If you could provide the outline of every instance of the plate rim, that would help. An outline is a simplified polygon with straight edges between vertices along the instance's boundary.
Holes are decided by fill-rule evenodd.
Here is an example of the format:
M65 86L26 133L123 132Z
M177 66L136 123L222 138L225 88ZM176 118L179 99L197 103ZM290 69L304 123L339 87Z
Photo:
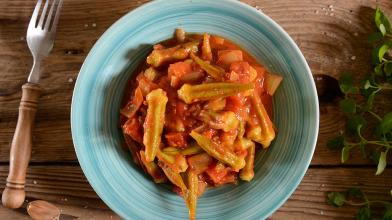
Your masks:
M108 206L116 213L122 217L128 218L121 210L117 209L115 205L106 201L105 193L100 191L100 188L95 185L94 181L89 173L86 163L81 163L80 157L82 158L80 150L78 150L79 141L79 137L75 134L76 124L74 121L75 116L75 105L77 94L81 88L82 83L79 79L87 67L86 67L92 58L95 56L98 46L107 40L107 36L130 17L138 13L148 7L153 7L154 5L158 5L162 2L167 2L167 0L155 0L144 4L126 13L113 23L99 38L89 52L84 60L77 77L72 95L70 118L72 140L77 158L84 175L95 192L104 203ZM311 83L311 89L314 96L312 97L315 104L315 120L312 127L309 122L309 128L315 128L311 143L312 147L304 162L305 167L301 171L292 187L287 187L288 192L280 202L276 203L277 205L272 209L267 212L266 217L270 216L284 204L298 187L308 169L314 154L318 138L319 130L319 122L320 118L318 97L316 87L313 79ZM221 2L225 2L240 7L244 10L252 13L255 15L263 17L264 21L269 23L276 28L277 32L285 37L291 46L299 56L300 62L304 64L305 68L304 72L306 72L308 78L312 80L312 72L304 56L298 46L286 31L277 23L271 18L259 10L245 3L235 0L218 0ZM210 2L207 0L189 0L189 2Z

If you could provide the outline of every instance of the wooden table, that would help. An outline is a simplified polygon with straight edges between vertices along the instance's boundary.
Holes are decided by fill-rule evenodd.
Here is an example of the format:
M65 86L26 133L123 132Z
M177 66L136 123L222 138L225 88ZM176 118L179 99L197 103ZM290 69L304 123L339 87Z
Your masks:
M44 199L56 204L66 213L85 219L117 219L120 218L103 203L92 189L83 174L76 158L71 137L70 122L70 108L73 87L83 61L91 48L104 31L120 17L147 1L113 0L65 0L59 24L56 41L52 52L42 66L42 85L45 89L41 98L33 138L33 148L27 181L27 200ZM392 0L353 0L347 1L327 0L244 0L249 4L260 9L283 27L297 43L305 56L314 74L326 74L336 77L345 70L358 74L366 74L370 69L370 47L366 42L367 37L373 30L373 9L379 4L387 14L392 15ZM337 102L320 104L321 119L318 143L311 165L299 187L286 203L272 215L270 219L352 219L357 209L351 207L345 208L336 208L325 204L325 192L332 190L341 190L347 187L355 186L360 187L372 197L389 198L389 191L392 187L392 169L388 168L381 176L374 177L375 167L369 160L362 159L358 153L343 166L340 162L340 153L326 149L326 141L344 128L343 115L338 111ZM32 63L32 59L25 40L27 27L35 2L30 0L1 0L0 6L0 187L4 188L5 180L8 172L9 148L16 123L18 107L21 95L21 85L25 82ZM13 211L0 206L0 219L29 219L21 210ZM391 100L382 100L387 108L391 109Z

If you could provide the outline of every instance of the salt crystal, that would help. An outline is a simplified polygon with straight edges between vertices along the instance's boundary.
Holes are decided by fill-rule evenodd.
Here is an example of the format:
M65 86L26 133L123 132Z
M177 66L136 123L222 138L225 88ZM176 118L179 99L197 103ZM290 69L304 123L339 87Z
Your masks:
M332 9L331 7L330 11L334 11L333 7Z
M96 23L94 23L93 22L92 27L96 27Z
M358 36L358 33L356 32L355 31L354 36Z
M321 184L321 187L324 187L325 185L326 184Z
M356 56L353 56L352 55L351 60L355 60L356 58Z
M70 83L74 82L73 81L73 78L69 78L68 81Z
M315 10L315 14L318 14L320 12L317 10Z
M84 24L84 27L87 28L88 26L88 24Z
M349 20L348 23L351 24L352 22L353 21Z
M64 201L68 201L67 198L64 198Z
M26 39L22 36L21 38L20 36L20 40L23 41Z
M326 10L327 9L323 7L322 10Z
M335 13L330 13L330 16L333 16L334 14Z
M35 180L34 179L33 184L37 184L37 181Z
M331 5L327 6L331 9L333 8L333 5Z
M321 209L320 214L321 215L325 214L324 213Z

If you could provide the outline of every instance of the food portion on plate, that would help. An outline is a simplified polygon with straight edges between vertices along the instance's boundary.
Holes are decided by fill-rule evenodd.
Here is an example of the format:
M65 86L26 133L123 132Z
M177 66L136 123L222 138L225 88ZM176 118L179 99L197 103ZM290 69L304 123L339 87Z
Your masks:
M197 200L209 185L213 187L231 183L236 184L238 180L251 181L254 175L253 165L256 151L262 148L268 148L277 135L272 120L272 97L282 80L281 76L270 73L251 56L234 43L222 37L208 34L187 34L183 29L177 29L173 38L155 45L143 64L138 68L125 91L124 104L120 111L121 125L126 143L133 157L134 162L144 169L151 176L155 183L171 183L174 190L183 197L189 209L189 219L195 219Z

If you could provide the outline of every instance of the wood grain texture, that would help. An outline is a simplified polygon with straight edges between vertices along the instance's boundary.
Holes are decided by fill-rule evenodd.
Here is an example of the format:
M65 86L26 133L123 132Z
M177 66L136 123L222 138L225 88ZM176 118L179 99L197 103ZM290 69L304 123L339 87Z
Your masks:
M58 161L76 161L70 133L69 114L73 87L79 70L84 59L95 42L108 27L123 15L146 1L87 1L69 0L64 2L64 6L60 20L55 45L51 54L43 63L43 70L42 84L44 88L37 116L37 122L33 137L34 146L31 158L32 162ZM287 1L245 0L244 2L261 9L283 27L298 44L306 58L314 74L328 74L335 77L345 71L353 72L359 75L364 74L370 69L369 60L370 47L366 43L367 36L374 29L372 23L372 8L379 4L387 13L392 14L392 4L389 0L377 1L356 0L352 1L339 1L293 0ZM16 1L0 1L0 64L1 68L0 89L0 161L8 161L9 148L16 123L18 103L21 95L20 88L25 81L32 63L32 59L27 47L25 39L25 32L29 18L34 6L34 2L25 0ZM343 115L338 111L336 103L323 103L320 107L321 114L319 139L315 155L312 164L319 165L340 165L339 152L332 152L325 147L326 140L335 135L344 128ZM369 160L364 160L356 155L347 164L369 164ZM383 99L386 108L392 106L392 99Z
M96 41L109 26L126 13L148 1L124 0L65 0L53 51L43 63L42 70L42 86L44 90L40 99L33 136L32 163L43 165L30 167L28 171L26 186L28 200L45 199L57 205L67 214L78 216L82 219L119 219L97 196L88 183L79 167L65 164L77 164L70 132L70 109L73 87L80 68L86 56ZM366 42L367 37L374 29L372 22L373 10L378 4L388 15L392 16L392 0L352 0L348 1L328 0L242 0L261 10L284 28L298 45L305 56L314 74L326 74L336 77L347 71L354 73L358 78L370 70L370 47ZM326 141L344 129L343 116L339 111L337 101L330 103L321 103L320 108L321 113L319 138L312 164L300 186L287 202L270 219L352 219L356 210L352 208L335 208L325 204L324 193L329 190L340 190L347 187L360 186L374 198L387 199L392 183L392 172L389 168L382 176L374 177L374 168L369 160L362 160L358 152L348 162L349 167L340 164L340 153L329 150L325 145ZM15 0L13 1L0 1L0 163L6 164L9 160L9 151L16 124L21 91L21 87L25 82L32 63L32 58L26 44L25 36L28 22L36 2L29 0ZM23 210L13 211L0 206L0 219L29 219ZM392 99L383 97L375 101L384 106L376 111L381 112L392 109ZM0 187L4 187L8 171L8 166L0 166Z
M27 83L22 86L22 96L19 107L19 113L16 127L11 146L10 157L10 167L5 190L2 195L2 203L5 207L12 208L19 208L23 203L25 196L24 190L26 173L30 158L32 146L32 132L35 122L35 117L37 109L39 97L42 90L38 84Z
M322 168L313 168L308 171L300 185L296 191L286 203L276 213L271 216L272 219L352 219L357 209L352 207L344 208L337 208L330 206L325 203L325 193L332 190L342 190L348 187L361 187L369 196L369 198L387 199L391 196L388 193L392 184L392 170L387 170L382 176L374 177L374 169L361 169L357 168L353 169L339 168L326 169ZM101 219L108 219L112 216L117 216L105 206L92 189L78 166L34 166L29 168L26 183L26 196L28 201L39 199L43 199L49 201L62 209L64 213L80 217L87 219L93 217L101 217ZM8 166L0 166L0 186L3 187L4 183L3 177L7 175ZM14 212L10 212L3 207L0 207L0 219L6 219L2 216L20 215Z

